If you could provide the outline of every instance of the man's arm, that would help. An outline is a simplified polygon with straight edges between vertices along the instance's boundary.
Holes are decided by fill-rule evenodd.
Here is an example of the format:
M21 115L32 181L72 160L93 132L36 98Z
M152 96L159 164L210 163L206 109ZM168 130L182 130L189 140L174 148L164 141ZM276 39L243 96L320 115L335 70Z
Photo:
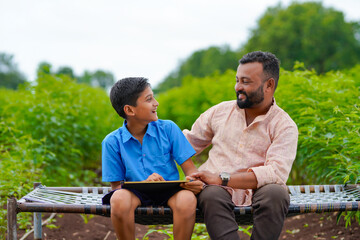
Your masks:
M230 175L230 179L228 182L227 186L232 188L235 189L256 189L257 187L257 180L255 174L252 172L242 172L240 173L234 173ZM194 178L199 179L207 184L212 184L221 185L222 181L219 175L206 171L200 171L202 172L198 172L191 175L190 176Z
M286 184L293 162L296 156L298 133L296 125L285 125L285 124L277 129L274 138L266 153L266 159L264 165L250 168L248 171L252 171L255 175L257 179L257 189L267 184Z

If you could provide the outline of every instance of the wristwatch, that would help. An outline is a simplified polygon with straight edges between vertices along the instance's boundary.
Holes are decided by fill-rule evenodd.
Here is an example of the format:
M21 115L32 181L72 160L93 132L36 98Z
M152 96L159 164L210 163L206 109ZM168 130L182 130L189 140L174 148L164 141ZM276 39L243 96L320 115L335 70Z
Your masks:
M219 175L222 181L222 185L221 183L222 186L227 186L228 182L230 179L230 173L226 172L221 172Z

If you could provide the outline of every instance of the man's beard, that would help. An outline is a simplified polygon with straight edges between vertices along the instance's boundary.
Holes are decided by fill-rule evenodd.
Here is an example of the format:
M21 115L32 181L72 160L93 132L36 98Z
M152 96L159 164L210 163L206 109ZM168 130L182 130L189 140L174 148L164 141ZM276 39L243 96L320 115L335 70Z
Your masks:
M259 104L260 103L264 100L264 96L263 89L264 84L262 84L257 90L252 92L248 95L245 91L238 91L236 92L237 100L237 104L241 109L250 108L255 104ZM242 94L246 96L245 100L241 100L238 98L239 94Z

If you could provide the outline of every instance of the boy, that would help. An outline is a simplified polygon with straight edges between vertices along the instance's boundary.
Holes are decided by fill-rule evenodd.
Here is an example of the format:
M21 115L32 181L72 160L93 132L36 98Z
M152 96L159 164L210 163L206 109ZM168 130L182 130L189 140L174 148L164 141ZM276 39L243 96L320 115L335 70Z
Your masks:
M186 176L197 171L191 159L195 152L176 124L168 120L159 120L156 111L159 104L155 99L149 83L146 78L125 78L115 83L110 92L110 98L112 105L118 114L125 120L122 127L107 135L102 143L102 176L104 182L111 182L112 192L103 197L103 204L111 204L111 220L118 239L135 239L134 211L138 206L161 205L167 205L173 210L173 227L175 239L190 239L195 222L196 198L194 194L200 192L202 184L199 180L198 189L194 188L191 191L179 188L169 192L154 193L154 194L121 188L120 181L152 181L179 180L179 174L174 159L179 164Z

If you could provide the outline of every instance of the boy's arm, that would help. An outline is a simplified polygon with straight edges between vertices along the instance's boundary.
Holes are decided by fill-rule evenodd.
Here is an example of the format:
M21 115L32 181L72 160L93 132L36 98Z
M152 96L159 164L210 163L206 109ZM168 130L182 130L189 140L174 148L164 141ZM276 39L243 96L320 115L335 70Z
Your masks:
M187 176L188 176L198 171L191 158L188 159L179 166L182 168L182 169L186 177Z
M198 172L198 171L191 158L190 158L184 162L184 163L180 165L182 169L185 174L187 180L191 180L191 182L181 184L180 186L184 188L185 189L192 191L195 194L197 194L201 192L203 188L204 184L202 181L198 180L195 179L189 176L190 175L194 173Z

